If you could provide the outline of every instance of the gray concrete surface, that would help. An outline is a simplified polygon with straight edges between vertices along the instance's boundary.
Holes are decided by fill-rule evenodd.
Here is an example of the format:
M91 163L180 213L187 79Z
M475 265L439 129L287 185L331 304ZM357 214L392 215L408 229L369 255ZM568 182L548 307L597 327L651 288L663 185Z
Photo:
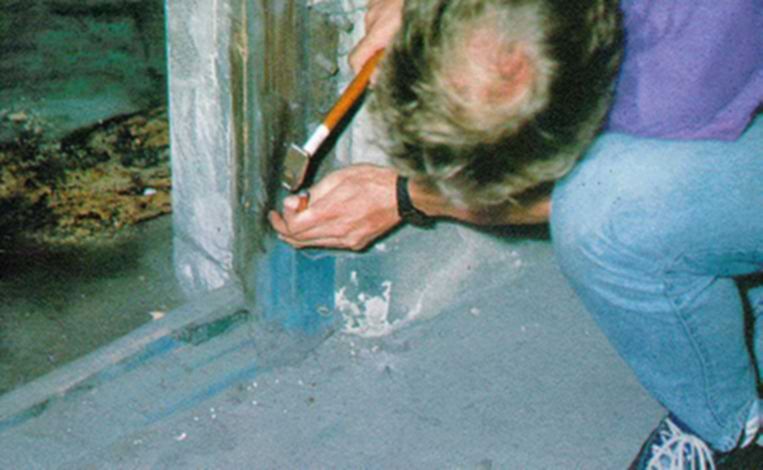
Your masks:
M67 248L43 248L0 252L0 395L93 351L130 332L142 324L152 321L151 313L167 312L181 305L185 299L175 281L172 259L172 226L170 217L164 217L137 226L118 241L104 243L98 246L79 246Z
M242 310L242 299L235 289L219 291L183 307L67 367L0 398L0 454L8 468L394 468L624 469L663 412L644 392L592 322L556 268L548 240L521 235L498 240L456 226L444 225L433 232L405 229L365 254L337 258L337 292L350 285L362 286L367 275L391 282L382 326L409 319L377 335L357 327L378 305L379 295L344 291L345 303L338 294L333 334L317 337L264 322L260 315ZM415 252L421 264L396 271L383 260L404 260ZM479 262L462 264L456 246ZM423 264L439 257L447 263L428 270ZM412 308L406 303L421 299L431 309ZM415 270L417 283L404 276ZM493 263L498 249L506 255ZM422 285L436 290L432 296Z
M36 139L52 142L74 131L115 116L141 110L167 100L163 0L9 0L0 3L0 146L24 133L40 132ZM185 300L176 284L172 262L172 229L170 216L140 226L129 236L116 242L67 248L0 249L0 395L100 347L151 320L150 311L170 311Z

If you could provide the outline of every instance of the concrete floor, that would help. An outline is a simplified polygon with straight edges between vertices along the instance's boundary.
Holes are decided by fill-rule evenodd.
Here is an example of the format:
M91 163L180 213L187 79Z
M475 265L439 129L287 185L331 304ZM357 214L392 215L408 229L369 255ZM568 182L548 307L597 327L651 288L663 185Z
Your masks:
M130 332L142 324L152 321L151 312L167 312L182 304L184 299L175 281L172 259L172 217L163 217L140 225L116 242L109 242L101 246L85 246L63 249L10 252L0 252L0 372L0 395L68 363Z
M243 309L244 299L235 288L226 288L189 303L74 362L0 397L0 452L7 468L307 468L624 469L664 411L645 393L588 316L555 266L549 241L534 233L510 233L499 239L456 225L443 224L434 231L403 229L363 255L336 255L336 308L319 314L331 320L327 329L293 329Z

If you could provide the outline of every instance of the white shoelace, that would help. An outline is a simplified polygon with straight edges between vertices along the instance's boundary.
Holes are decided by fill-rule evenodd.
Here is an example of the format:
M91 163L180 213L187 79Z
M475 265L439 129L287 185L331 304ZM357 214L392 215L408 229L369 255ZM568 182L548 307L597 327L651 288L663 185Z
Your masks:
M647 470L715 470L715 466L712 452L705 442L698 437L685 433L668 418L666 418L667 430L660 431L663 439L661 443L652 447L652 457L647 465Z

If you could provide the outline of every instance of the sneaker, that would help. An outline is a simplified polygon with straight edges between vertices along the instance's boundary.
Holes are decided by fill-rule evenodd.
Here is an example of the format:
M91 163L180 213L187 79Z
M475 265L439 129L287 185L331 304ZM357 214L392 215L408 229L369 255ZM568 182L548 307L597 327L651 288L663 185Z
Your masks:
M759 470L763 469L763 448L756 445L750 445L744 448L739 448L727 453L721 453L713 451L706 442L680 425L678 420L669 416L662 420L643 445L637 457L630 466L628 470Z

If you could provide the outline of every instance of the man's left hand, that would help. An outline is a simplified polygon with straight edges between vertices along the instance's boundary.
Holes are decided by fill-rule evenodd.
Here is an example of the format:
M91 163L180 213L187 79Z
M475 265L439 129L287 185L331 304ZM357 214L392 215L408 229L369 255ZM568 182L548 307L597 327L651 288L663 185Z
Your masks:
M397 172L393 169L364 164L351 166L332 172L309 190L310 199L306 209L299 210L299 196L290 196L285 199L282 214L272 210L269 215L269 220L281 239L297 248L313 247L347 249L357 251L362 250L401 222L398 214L395 187Z

